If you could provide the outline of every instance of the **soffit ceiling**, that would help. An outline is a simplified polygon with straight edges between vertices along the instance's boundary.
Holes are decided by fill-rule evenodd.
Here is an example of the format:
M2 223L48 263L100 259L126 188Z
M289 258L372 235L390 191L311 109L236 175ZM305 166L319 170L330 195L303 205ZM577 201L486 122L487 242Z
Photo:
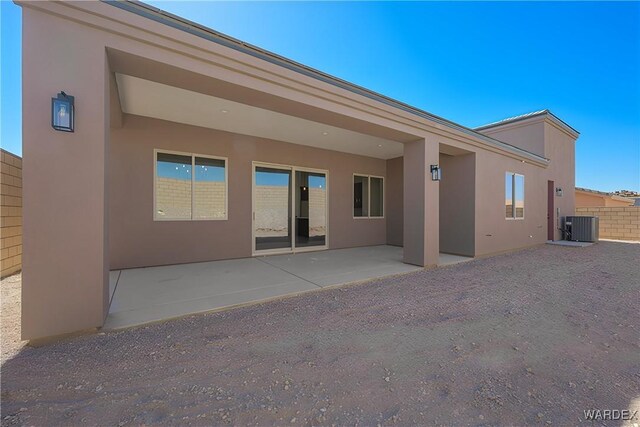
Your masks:
M403 143L369 135L268 110L189 90L167 85L128 75L116 73L117 86L122 110L125 113L231 132L293 143L382 159L396 158L403 155Z

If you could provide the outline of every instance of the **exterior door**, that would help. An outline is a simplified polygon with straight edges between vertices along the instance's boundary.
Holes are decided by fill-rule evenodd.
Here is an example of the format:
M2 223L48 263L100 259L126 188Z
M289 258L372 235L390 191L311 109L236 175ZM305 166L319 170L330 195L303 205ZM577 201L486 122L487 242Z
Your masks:
M295 248L312 248L325 247L327 242L327 184L326 173L322 172L307 170L296 170L295 175Z
M253 208L253 224L254 252L269 253L290 252L292 248L292 239L293 235L291 214L292 210L292 169L284 167L274 167L254 165Z
M328 248L328 171L289 166L253 162L253 195L252 242L254 255L262 255L308 251Z
M553 241L555 236L555 218L554 209L555 211L554 202L554 194L555 188L554 181L548 181L548 190L547 223L547 235L548 233L547 239Z

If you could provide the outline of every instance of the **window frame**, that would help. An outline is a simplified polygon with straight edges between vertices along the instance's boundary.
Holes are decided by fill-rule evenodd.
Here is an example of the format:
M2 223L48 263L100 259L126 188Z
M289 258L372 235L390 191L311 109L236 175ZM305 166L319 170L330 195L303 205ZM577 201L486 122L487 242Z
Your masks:
M524 207L525 199L525 190L526 186L525 184L526 180L524 174L514 172L506 171L505 174L505 179L507 175L511 177L512 193L511 197L512 203L512 217L506 216L506 212L503 211L505 215L505 220L524 220L526 211ZM523 209L523 213L522 217L517 217L516 200L516 176L522 177L522 189ZM506 193L506 178L505 181L505 186L504 193ZM503 209L507 206L503 204Z
M188 152L177 151L161 149L153 149L153 221L227 221L229 216L228 207L229 196L228 185L228 177L229 161L227 157L218 156ZM159 153L163 154L178 155L187 157L191 157L191 218L164 218L157 215L157 163L157 158ZM201 158L205 158L224 161L225 195L225 213L224 217L214 218L194 218L195 197L194 197L195 171L195 161L196 157Z
M356 220L365 219L385 219L386 211L386 190L385 177L383 176L374 175L362 173L352 173L352 182L351 187L352 191L351 204L352 214L352 218ZM355 216L355 208L354 204L355 196L355 190L354 185L356 176L367 178L367 187L368 194L367 203L367 216ZM371 216L371 178L377 178L382 180L382 216Z

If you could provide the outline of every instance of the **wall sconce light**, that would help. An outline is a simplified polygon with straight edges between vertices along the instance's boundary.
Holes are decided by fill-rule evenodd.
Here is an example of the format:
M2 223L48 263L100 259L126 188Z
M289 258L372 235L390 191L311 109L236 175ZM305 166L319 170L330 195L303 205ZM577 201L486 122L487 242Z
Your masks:
M441 179L441 167L440 169L439 165L431 165L430 168L431 175L432 179L432 181L440 181Z
M562 188L558 187L557 186L555 190L556 196L561 197L563 196L563 192Z
M66 94L63 90L54 98L52 98L52 126L55 130L67 132L74 132L74 97Z

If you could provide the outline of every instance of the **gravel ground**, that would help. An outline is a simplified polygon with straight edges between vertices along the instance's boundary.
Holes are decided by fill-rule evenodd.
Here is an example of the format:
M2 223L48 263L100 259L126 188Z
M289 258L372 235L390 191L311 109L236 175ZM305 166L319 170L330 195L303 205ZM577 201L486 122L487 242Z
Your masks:
M20 273L4 278L0 283L0 302L1 306L0 317L0 344L1 348L0 357L1 364L18 353L25 343L20 341L20 317L21 313L20 309L21 295L21 274Z
M407 274L216 313L198 315L124 331L81 337L39 348L13 346L17 354L2 362L2 425L132 425L181 424L208 425L375 425L379 424L420 425L580 425L584 408L623 409L640 406L640 244L602 242L587 248L573 248L548 245L444 268ZM6 296L2 281L3 358L8 317L18 314Z

